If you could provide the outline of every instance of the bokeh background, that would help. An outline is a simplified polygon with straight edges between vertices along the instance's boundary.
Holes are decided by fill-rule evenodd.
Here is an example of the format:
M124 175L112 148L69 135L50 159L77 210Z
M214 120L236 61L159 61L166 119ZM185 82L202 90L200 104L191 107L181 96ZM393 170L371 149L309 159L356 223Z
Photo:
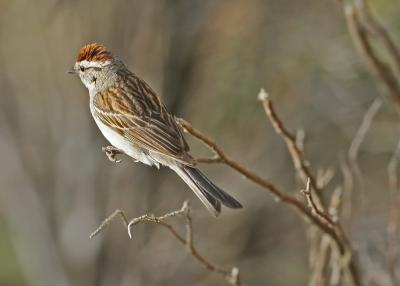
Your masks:
M103 219L119 207L131 218L149 212L162 214L179 208L185 199L190 199L193 208L195 243L200 252L211 261L226 268L238 266L247 285L306 285L308 278L308 244L302 221L295 213L256 186L223 165L205 165L201 168L216 182L242 202L245 208L239 211L225 209L218 219L213 218L176 175L166 169L158 170L134 162L124 155L120 164L112 164L100 150L106 143L89 114L87 91L78 79L64 72L74 64L76 53L82 45L92 42L102 43L126 62L128 67L147 81L165 101L170 111L184 118L213 138L234 158L274 182L287 192L298 192L300 188L289 156L281 138L275 134L257 98L258 92L262 86L270 95L280 116L292 130L303 129L305 133L306 153L314 171L332 169L336 175L326 189L331 190L341 182L340 159L345 155L368 107L382 92L370 75L351 42L339 1L301 0L144 1L136 0L103 1L25 0L0 0L0 285L66 286L75 285L224 285L220 277L203 269L166 230L155 225L137 225L131 241L121 223L116 221L95 238L87 238ZM390 197L386 170L400 135L399 118L391 102L382 97L383 102L361 147L359 160L364 183L357 188L351 218L344 224L356 250L370 265L379 264L384 246ZM398 43L400 35L400 3L396 0L371 1L373 9ZM209 151L187 135L195 156L209 156ZM171 220L183 232L182 218Z

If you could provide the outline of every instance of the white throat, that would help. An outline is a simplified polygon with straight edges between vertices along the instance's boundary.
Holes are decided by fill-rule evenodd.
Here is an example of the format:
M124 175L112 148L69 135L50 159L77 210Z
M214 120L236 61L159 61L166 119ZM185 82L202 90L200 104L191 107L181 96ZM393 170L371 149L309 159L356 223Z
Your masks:
M84 77L80 76L80 78L82 82L88 90L90 95L94 95L97 91L96 90L95 82L93 81L87 81Z

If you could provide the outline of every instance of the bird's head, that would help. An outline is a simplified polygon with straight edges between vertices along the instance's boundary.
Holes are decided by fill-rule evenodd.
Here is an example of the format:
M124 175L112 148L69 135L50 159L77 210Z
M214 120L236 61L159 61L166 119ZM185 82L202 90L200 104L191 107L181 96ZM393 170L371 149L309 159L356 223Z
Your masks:
M74 66L71 70L67 71L70 74L78 74L83 84L91 91L97 91L101 89L105 84L111 80L116 73L117 63L118 62L110 52L102 45L96 43L92 43L84 46L79 50L77 57L76 62Z

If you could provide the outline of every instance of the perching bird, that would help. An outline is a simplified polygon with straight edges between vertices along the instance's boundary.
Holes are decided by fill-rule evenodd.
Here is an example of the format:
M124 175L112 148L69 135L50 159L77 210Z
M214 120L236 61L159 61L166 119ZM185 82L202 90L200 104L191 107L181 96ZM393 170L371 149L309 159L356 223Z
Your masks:
M116 153L125 153L135 160L151 166L166 166L175 171L194 192L211 213L217 216L221 209L221 203L230 208L242 208L241 204L214 184L202 173L196 168L194 159L189 153L189 147L182 133L181 127L177 124L174 116L169 113L160 99L147 83L128 70L122 61L111 54L104 46L94 43L82 47L77 56L77 60L73 68L69 73L78 74L82 82L89 91L90 110L95 121L103 135L113 146L106 147L109 157L113 159Z

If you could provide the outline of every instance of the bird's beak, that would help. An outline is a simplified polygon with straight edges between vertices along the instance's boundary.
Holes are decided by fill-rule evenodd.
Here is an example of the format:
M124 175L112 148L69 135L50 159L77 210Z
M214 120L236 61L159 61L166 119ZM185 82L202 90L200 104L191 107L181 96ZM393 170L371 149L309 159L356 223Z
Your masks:
M66 71L67 74L78 74L78 69L77 71L74 67Z

